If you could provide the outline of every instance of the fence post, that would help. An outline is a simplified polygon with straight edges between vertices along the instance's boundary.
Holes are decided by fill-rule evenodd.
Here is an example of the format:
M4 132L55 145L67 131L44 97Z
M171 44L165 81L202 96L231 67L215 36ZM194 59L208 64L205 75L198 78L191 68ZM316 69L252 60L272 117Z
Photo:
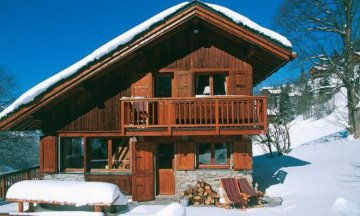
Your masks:
M1 177L1 185L0 198L6 199L5 198L5 178L3 177Z

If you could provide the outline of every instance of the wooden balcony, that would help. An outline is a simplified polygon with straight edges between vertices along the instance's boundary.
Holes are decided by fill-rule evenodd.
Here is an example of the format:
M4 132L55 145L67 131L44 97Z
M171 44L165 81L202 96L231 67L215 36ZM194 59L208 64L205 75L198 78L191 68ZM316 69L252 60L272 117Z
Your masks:
M125 98L121 99L121 133L126 136L174 136L179 135L183 136L192 135L242 135L246 134L253 135L267 132L266 97L262 96L214 96L216 97L168 98Z

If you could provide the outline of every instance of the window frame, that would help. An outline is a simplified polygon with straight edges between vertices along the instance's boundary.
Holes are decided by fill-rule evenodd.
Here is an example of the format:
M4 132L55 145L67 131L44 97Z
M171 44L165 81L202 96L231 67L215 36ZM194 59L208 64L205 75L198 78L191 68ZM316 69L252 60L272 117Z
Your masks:
M84 171L84 167L82 168L65 168L64 162L65 158L64 153L64 143L61 141L64 139L82 139L83 157L83 164L85 165L86 162L85 161L86 149L85 144L86 146L86 141L84 137L80 136L75 136L73 137L59 137L60 142L59 143L60 150L59 153L60 160L58 161L60 162L59 164L60 172L69 173L83 173Z
M132 169L131 164L131 154L129 151L129 162L130 166L129 169L124 169L122 170L109 168L112 167L112 156L113 140L116 139L126 139L126 137L117 138L103 137L86 137L87 141L86 144L88 145L87 148L88 148L86 152L90 154L88 165L88 169L90 173L107 173L112 172L123 173L127 173L131 172ZM91 148L90 142L88 142L89 139L106 139L107 141L107 164L108 168L106 169L95 168L91 168ZM130 152L130 145L128 142L128 146Z
M202 141L197 141L196 144L196 160L197 166L195 166L199 169L229 169L230 167L230 143L232 143L226 140L204 140ZM215 144L218 143L226 143L227 149L227 159L226 164L215 164ZM203 143L208 143L211 145L210 149L211 153L210 164L200 164L199 161L199 145Z
M59 147L59 151L58 155L59 159L58 161L59 171L63 173L77 173L79 174L86 173L132 173L132 161L131 152L130 148L131 148L129 141L127 143L129 150L129 169L121 169L123 170L115 169L109 169L111 163L112 168L112 154L113 140L118 139L127 139L127 137L118 137L88 136L90 137L82 136L68 136L59 136L60 141L58 145ZM63 168L64 159L63 150L63 145L61 141L63 139L72 139L75 138L79 138L83 140L83 161L84 167L80 168ZM91 145L88 139L103 139L107 140L107 163L108 169L91 168Z
M161 73L157 73L155 77L154 93L155 97L162 98L169 98L173 97L174 93L174 73L172 72L163 72ZM159 83L159 78L161 77L170 77L170 82L171 86L170 90L171 95L166 97L162 96L163 97L158 96L158 87L160 86Z
M207 97L220 96L224 96L229 95L229 72L225 71L220 71L218 72L198 72L194 73L194 95L198 97ZM197 88L197 76L201 76L202 75L208 75L209 77L210 95L205 95L201 94L201 95L196 94ZM214 95L214 75L225 75L225 87L225 95Z

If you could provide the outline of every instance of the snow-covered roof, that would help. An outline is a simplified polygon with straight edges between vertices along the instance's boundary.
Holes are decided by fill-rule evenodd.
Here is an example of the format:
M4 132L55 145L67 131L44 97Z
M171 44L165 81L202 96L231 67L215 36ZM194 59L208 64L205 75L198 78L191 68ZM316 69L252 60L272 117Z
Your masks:
M139 35L145 32L158 23L163 21L185 8L192 5L194 2L201 5L222 15L234 22L269 39L274 42L279 44L287 49L291 49L292 45L290 41L285 37L275 32L261 26L242 15L232 10L222 6L213 4L203 3L196 1L191 2L183 2L163 11L115 38L100 47L79 61L42 82L38 84L20 96L20 97L4 110L0 114L0 119L17 110L18 108L31 102L37 97L45 92L53 86L74 75L83 68L112 52L118 48L127 44L137 37Z

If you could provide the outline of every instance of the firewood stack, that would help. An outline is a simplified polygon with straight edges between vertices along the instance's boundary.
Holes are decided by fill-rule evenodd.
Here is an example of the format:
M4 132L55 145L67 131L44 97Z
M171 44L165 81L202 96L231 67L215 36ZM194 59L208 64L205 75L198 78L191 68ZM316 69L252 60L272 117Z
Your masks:
M182 197L187 198L195 205L199 205L203 204L208 205L214 205L218 203L219 203L219 196L212 188L209 184L203 181L198 181L194 188L189 188L183 192L181 193Z

